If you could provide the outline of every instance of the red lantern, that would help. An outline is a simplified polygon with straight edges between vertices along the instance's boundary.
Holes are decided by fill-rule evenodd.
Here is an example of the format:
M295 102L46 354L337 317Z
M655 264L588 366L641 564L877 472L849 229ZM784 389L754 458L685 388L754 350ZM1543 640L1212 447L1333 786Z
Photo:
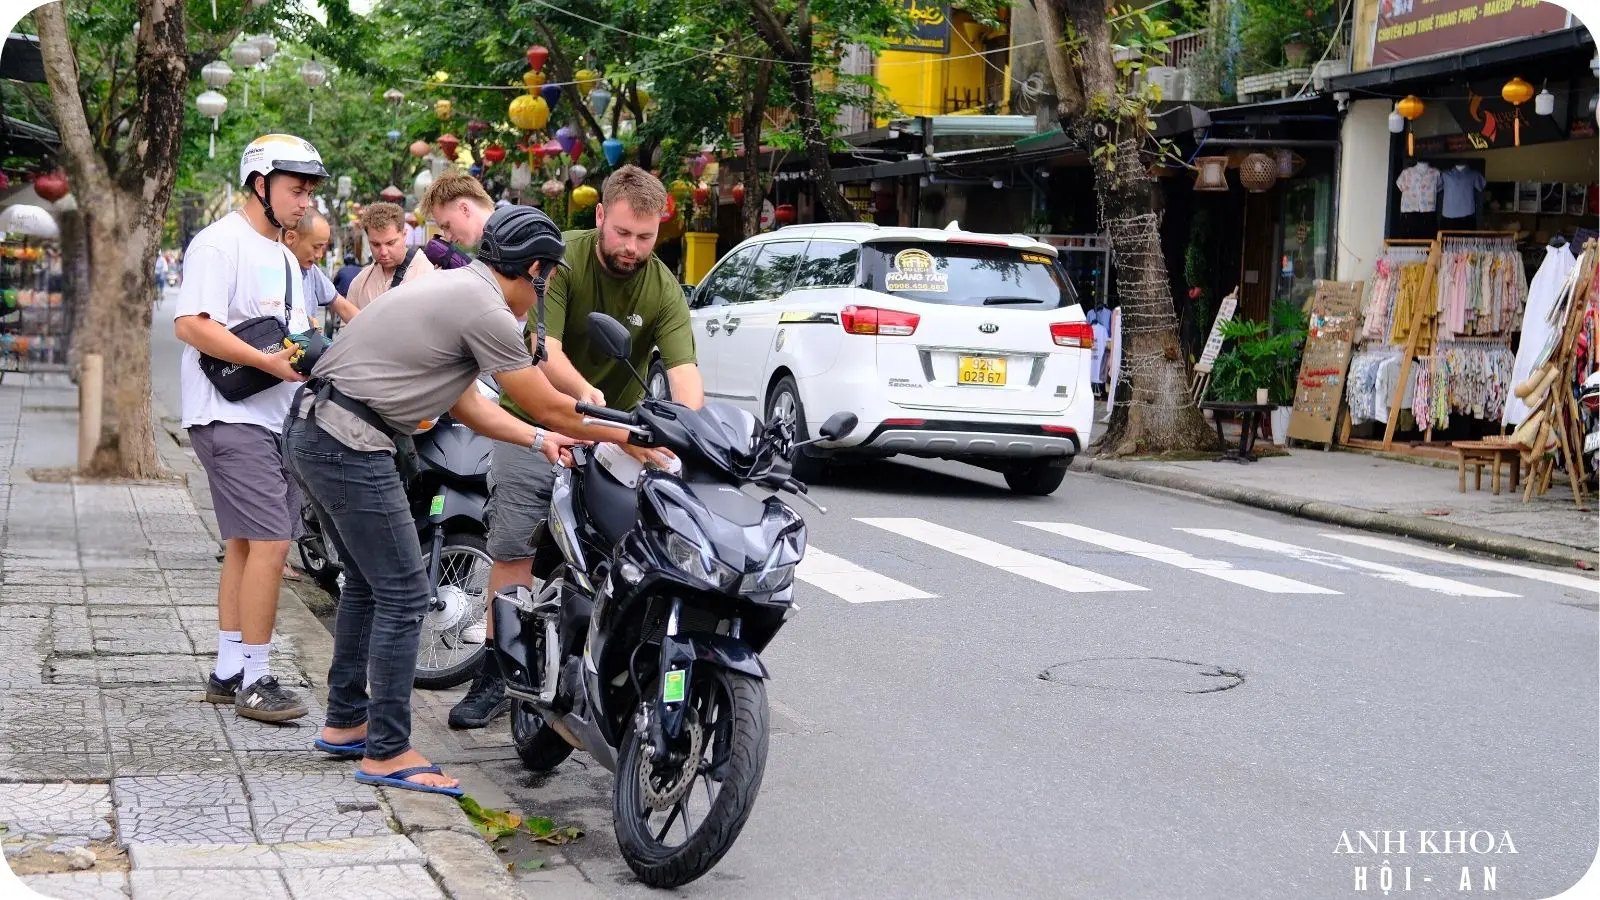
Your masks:
M506 150L498 144L489 144L483 151L483 160L490 165L499 164L506 156Z
M480 120L474 120L468 123L466 131L468 138L474 141L482 139L487 133L490 126L486 121Z
M531 68L535 71L542 71L551 52L545 47L541 45L534 45L527 50L526 54L527 60Z
M444 156L447 161L452 161L456 158L456 154L459 146L459 139L450 134L445 134L438 138L437 142Z
M708 186L702 183L698 185L694 188L692 193L694 201L697 206L704 206L708 204L710 197L710 190Z
M584 150L584 142L581 138L573 143L568 155L571 162L576 163L582 157Z
M391 185L380 191L380 198L387 202L396 203L400 202L406 196L397 186Z
M745 194L745 188L742 182L734 183L732 190L732 194L735 204L742 206L744 202Z
M544 150L543 146L535 143L526 148L528 155L530 167L536 167L541 166L544 154Z
M782 225L786 225L793 224L797 219L797 212L795 207L791 204L786 203L776 207L775 212L776 220Z
M69 186L66 174L57 169L57 171L41 174L36 177L33 184L35 192L42 198L52 203L61 199L69 193Z
M675 198L669 192L666 196L666 204L663 212L660 219L665 222L674 218L677 214Z
M0 190L4 190L8 188L10 184L9 176L2 172L0 172Z

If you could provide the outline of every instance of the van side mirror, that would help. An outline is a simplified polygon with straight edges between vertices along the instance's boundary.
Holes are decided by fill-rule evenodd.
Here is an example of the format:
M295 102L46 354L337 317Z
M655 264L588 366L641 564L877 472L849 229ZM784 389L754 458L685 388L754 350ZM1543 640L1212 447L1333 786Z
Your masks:
M825 421L819 430L820 436L825 440L834 441L849 435L856 427L859 419L853 413L842 411L834 414Z
M587 318L591 335L604 354L615 359L626 360L631 356L631 336L625 327L613 317L601 312L591 312Z

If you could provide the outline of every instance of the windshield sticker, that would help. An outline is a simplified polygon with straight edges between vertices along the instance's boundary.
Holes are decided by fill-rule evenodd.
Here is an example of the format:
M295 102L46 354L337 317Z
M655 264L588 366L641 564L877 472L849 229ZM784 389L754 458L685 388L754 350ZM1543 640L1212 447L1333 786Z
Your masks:
M1044 264L1048 264L1052 261L1049 256L1040 254L1024 253L1020 257L1025 263Z
M919 249L905 249L895 255L892 268L885 274L885 289L890 292L911 292L948 293L948 273L936 271L935 259L929 252Z

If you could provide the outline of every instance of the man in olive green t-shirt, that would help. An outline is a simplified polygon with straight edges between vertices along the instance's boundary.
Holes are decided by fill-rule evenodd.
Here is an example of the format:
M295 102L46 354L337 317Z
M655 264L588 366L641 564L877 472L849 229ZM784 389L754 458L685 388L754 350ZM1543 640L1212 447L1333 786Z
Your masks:
M564 233L567 267L550 278L544 298L546 359L539 366L556 388L580 401L629 411L644 397L644 390L626 365L605 355L591 340L587 318L591 312L604 312L622 323L632 335L632 366L642 374L648 371L653 351L659 350L673 400L698 409L703 403L703 383L697 367L688 305L678 281L653 252L667 193L659 180L636 166L623 166L606 179L596 211L597 229ZM509 585L532 585L533 532L547 516L555 471L543 457L513 444L495 443L490 462L487 551L493 562L487 589L489 596ZM452 728L482 728L510 708L496 658L490 652L466 696L450 712L449 723ZM532 419L506 395L501 406L532 424ZM527 331L531 346L536 319L529 316ZM492 633L486 620L485 638Z

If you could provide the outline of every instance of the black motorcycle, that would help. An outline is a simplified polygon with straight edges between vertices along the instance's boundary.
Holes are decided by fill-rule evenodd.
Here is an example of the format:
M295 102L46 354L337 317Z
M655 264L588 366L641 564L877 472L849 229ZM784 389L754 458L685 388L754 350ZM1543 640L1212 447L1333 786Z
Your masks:
M512 733L521 761L534 772L553 769L578 747L615 773L613 820L621 854L640 880L655 887L677 887L704 875L727 853L749 816L763 776L768 744L767 670L759 656L793 612L793 576L806 548L806 524L777 494L799 498L821 511L789 473L796 444L791 426L779 420L764 425L747 412L715 401L698 410L649 396L631 413L579 404L587 422L617 425L631 432L634 444L670 449L682 461L682 476L641 468L606 447L574 450L574 466L557 477L548 521L536 539L536 592L518 585L493 597L494 644L513 699ZM589 331L609 356L626 361L630 335L615 319L592 312ZM855 428L855 416L839 412L819 429L819 440L837 440Z
M446 415L414 438L415 452L407 493L433 590L423 624L414 681L416 688L445 689L467 682L477 671L486 652L485 635L488 579L492 562L486 552L487 478L492 442ZM297 542L305 571L337 597L342 567L308 501L302 509L302 530ZM497 396L492 382L482 382L485 394Z

